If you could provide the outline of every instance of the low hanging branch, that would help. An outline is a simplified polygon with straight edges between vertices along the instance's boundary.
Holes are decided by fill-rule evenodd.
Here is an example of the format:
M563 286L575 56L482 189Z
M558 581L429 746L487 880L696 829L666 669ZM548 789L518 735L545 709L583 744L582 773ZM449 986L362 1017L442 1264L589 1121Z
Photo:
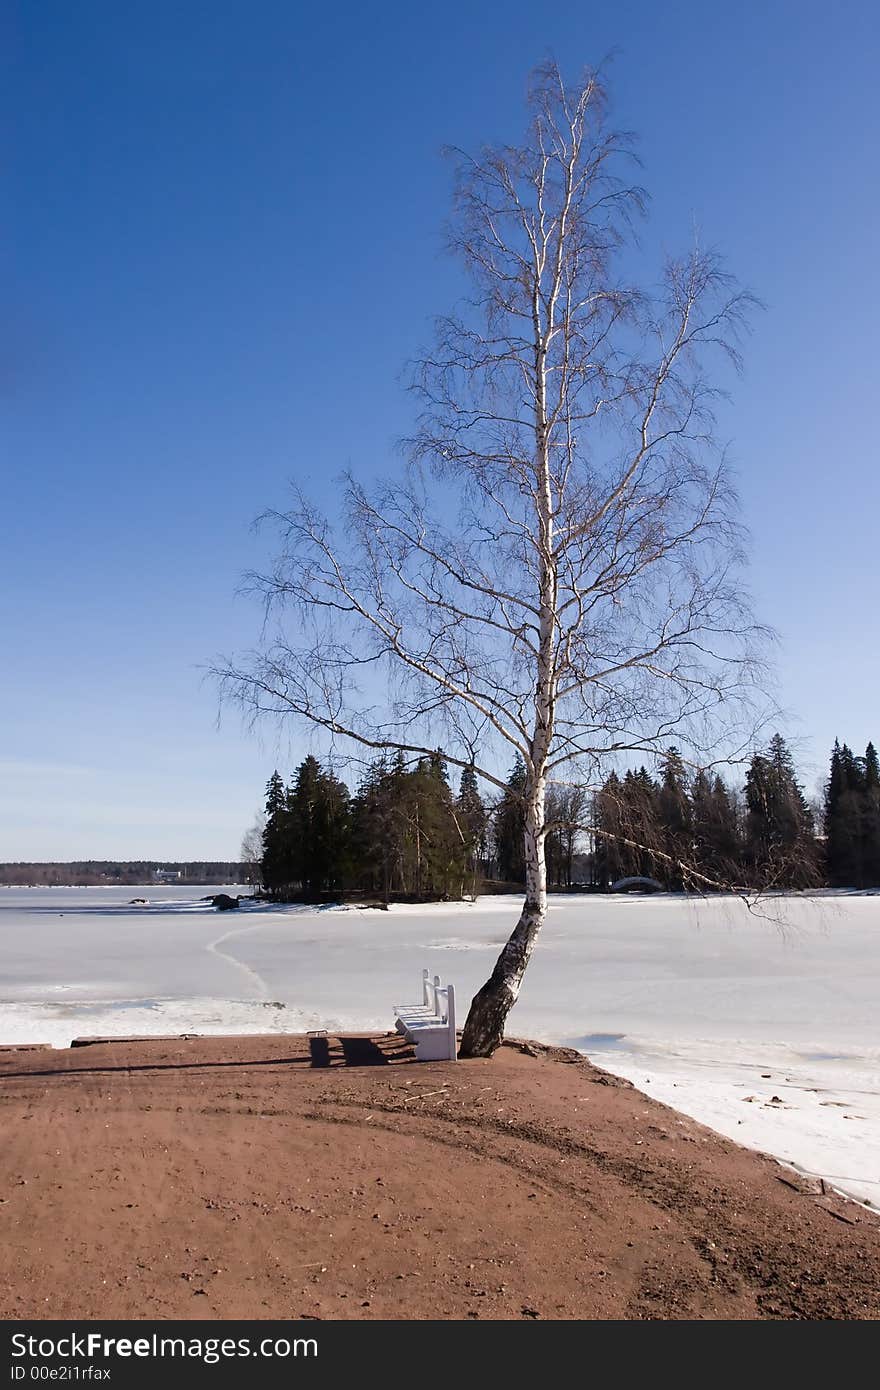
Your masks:
M530 127L526 143L457 158L451 247L463 262L474 292L462 311L438 320L434 347L415 368L413 387L423 406L404 477L369 491L351 475L344 480L336 528L299 494L288 512L270 515L282 542L274 568L249 580L267 604L270 636L249 658L216 669L224 690L256 716L294 717L361 747L431 755L443 726L443 757L501 788L498 768L517 753L524 763L525 902L492 975L472 1002L462 1037L462 1055L490 1055L499 1044L547 909L545 805L548 781L566 766L596 786L609 759L657 753L675 735L705 761L748 740L757 705L760 637L738 579L742 552L734 496L712 436L712 396L704 365L713 352L737 364L739 336L752 301L727 277L715 256L698 250L665 266L660 288L652 295L622 279L619 256L644 205L643 190L623 176L632 165L630 141L610 128L602 79L592 71L571 88L552 64L535 72L529 97Z
M699 870L689 861L627 836L605 830L593 824L580 823L573 828L583 833L587 833L595 837L602 838L635 851L672 868L681 874L684 879L712 890L737 896L750 907L758 894L743 885L738 885L718 877L706 874Z

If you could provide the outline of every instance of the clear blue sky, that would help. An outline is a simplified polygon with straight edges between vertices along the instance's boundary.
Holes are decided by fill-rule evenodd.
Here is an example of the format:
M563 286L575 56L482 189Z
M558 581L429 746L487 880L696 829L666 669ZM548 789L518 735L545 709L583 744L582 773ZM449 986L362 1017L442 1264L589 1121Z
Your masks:
M2 542L0 546L0 858L233 857L276 760L287 770L306 745L247 734L232 713L216 727L217 697L199 667L255 638L259 616L234 594L239 574L263 553L248 524L264 506L282 504L290 476L330 498L327 481L348 464L368 475L386 468L412 409L399 383L402 366L463 288L456 268L439 254L450 183L440 146L519 138L526 73L550 51L572 72L618 49L610 76L618 122L640 133L644 181L654 197L647 245L674 250L689 241L694 223L767 306L748 349L747 372L724 416L754 541L752 583L761 615L780 630L779 685L809 790L823 772L830 741L880 739L876 450L880 9L872 0L725 5L700 3L501 3L295 5L277 0L157 0L135 6L111 0L8 0L0 16L3 223L0 394Z

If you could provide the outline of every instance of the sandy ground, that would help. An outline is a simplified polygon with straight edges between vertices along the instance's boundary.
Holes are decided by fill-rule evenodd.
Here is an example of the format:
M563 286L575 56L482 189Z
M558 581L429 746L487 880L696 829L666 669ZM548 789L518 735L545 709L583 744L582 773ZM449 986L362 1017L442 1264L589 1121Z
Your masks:
M856 1318L880 1316L880 1223L874 1215L725 1140L563 1050L508 1044L490 1061L416 1064L407 1045L394 1035L320 1039L296 1036L117 1041L78 1048L0 1050L0 1316L7 1318L526 1318Z

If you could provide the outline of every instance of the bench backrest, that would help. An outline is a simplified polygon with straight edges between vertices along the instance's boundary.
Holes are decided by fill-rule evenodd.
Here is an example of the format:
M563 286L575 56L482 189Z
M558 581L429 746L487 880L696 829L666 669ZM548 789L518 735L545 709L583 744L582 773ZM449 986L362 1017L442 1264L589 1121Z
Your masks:
M447 1026L451 1040L451 1048L450 1057L455 1057L455 1047L456 1029L455 1016L454 987L450 984L437 990L437 995L443 998L444 1004L442 1014L439 1006L436 1011L438 1015Z
M435 1012L440 1022L449 1023L451 1019L454 1027L454 989L452 985L441 986L436 976L436 984L434 992L435 1002Z
M435 975L431 981L427 968L422 972L423 986L423 1003L426 1008L430 1008L436 1015L440 1017L440 1005L439 994L441 990L441 976Z

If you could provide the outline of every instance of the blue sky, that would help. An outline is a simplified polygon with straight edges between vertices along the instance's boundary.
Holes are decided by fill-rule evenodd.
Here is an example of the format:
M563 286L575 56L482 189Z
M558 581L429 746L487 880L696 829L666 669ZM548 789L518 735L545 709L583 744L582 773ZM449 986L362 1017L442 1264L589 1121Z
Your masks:
M2 335L0 342L0 625L0 858L233 857L274 764L289 768L306 746L296 732L247 733L233 712L217 723L217 700L203 665L255 640L259 614L234 594L240 573L266 553L249 522L265 506L283 504L290 477L332 502L331 478L348 465L367 476L388 469L413 408L400 383L403 366L463 288L457 268L440 254L450 183L440 147L520 137L526 73L550 52L571 72L617 49L610 76L617 122L636 131L653 209L644 244L659 255L688 243L694 224L766 306L747 349L747 369L723 418L754 543L751 581L761 616L780 630L779 693L809 790L814 790L835 734L859 748L880 734L876 517L880 492L872 414L877 391L878 214L876 73L880 54L880 8L864 4L556 3L549 12L518 0L427 6L156 0L149 5L8 1L0 19L3 166Z

